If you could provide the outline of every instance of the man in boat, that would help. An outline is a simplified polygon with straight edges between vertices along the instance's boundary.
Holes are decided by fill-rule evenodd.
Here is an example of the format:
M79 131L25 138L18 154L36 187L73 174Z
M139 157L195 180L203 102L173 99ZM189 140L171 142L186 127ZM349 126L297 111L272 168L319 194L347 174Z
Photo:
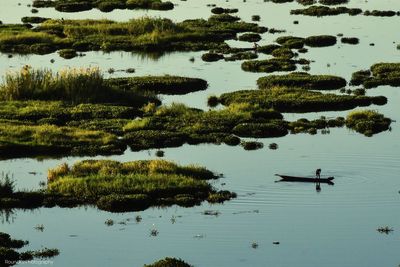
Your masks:
M316 170L316 178L320 179L321 169L320 168Z

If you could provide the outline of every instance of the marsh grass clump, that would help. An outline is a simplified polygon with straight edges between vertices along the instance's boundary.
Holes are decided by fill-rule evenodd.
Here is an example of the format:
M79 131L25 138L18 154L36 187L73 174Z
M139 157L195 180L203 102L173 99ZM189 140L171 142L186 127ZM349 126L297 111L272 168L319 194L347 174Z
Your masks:
M143 266L145 267L194 267L180 259L167 257L163 259L156 262L152 264L146 265Z
M238 11L238 9L236 8L231 9L227 8L215 7L211 9L211 13L216 14L220 14L227 13L225 14L233 13L237 13Z
M306 45L312 47L323 47L332 46L336 44L337 40L335 36L327 35L320 35L318 36L312 36L305 38L304 42L305 44Z
M266 89L276 87L276 86L293 87L301 88L311 90L332 90L341 88L345 87L347 83L345 79L337 76L327 75L311 75L307 73L301 72L295 72L285 75L271 75L264 77L262 77L257 80L257 84L260 89Z
M243 141L242 140L241 145L245 150L255 150L262 149L263 147L263 143L254 141Z
M368 10L364 12L365 17L366 16L370 16L387 17L392 17L397 15L399 14L395 11L389 10L374 10L370 11Z
M75 49L62 49L58 51L59 56L65 59L71 59L77 56L78 56L78 55Z
M216 107L219 103L219 100L217 96L213 95L211 96L209 96L207 100L207 104L208 106L214 108L212 107Z
M60 100L74 104L85 103L116 103L128 105L143 105L146 98L149 98L132 91L126 91L108 85L99 68L66 69L59 72L55 73L48 69L34 69L27 65L18 72L11 72L6 74L0 87L0 100L4 100L8 101L15 100Z
M201 59L206 62L213 62L218 61L224 59L224 55L216 53L209 52L211 53L206 53L201 56Z
M289 36L281 36L276 39L276 42L284 47L292 49L300 49L304 47L305 39L301 37Z
M23 261L32 260L36 258L40 259L51 258L59 255L59 249L52 249L44 248L39 250L33 251L19 252L18 250L25 246L30 242L26 241L20 240L15 240L10 237L10 235L2 232L0 232L0 258L1 266L10 266L14 265L18 263L18 261Z
M257 42L261 40L261 36L259 34L255 33L245 33L241 35L238 38L239 41L253 42Z
M100 131L88 130L71 127L60 127L53 125L46 124L42 125L30 125L2 122L0 125L0 131L1 135L0 140L0 156L9 158L25 156L56 155L92 155L101 154L105 155L114 154L122 154L126 147L115 135Z
M50 19L51 18L40 17L36 16L32 16L30 17L22 17L21 20L23 23L28 23L37 24L42 23Z
M370 70L364 70L358 71L352 74L351 85L363 85L367 89L377 87L383 85L387 85L395 87L400 87L400 63L378 63L371 66Z
M357 110L349 113L346 119L346 126L354 130L367 136L372 136L372 135L389 129L391 123L391 119L384 117L384 115L372 110Z
M341 38L341 41L342 43L354 45L359 44L359 38L353 37L345 37Z
M15 183L13 179L7 174L4 175L4 172L0 180L0 195L3 196L8 196L12 195L15 189Z
M74 199L83 204L95 204L99 209L115 212L142 210L155 205L169 205L176 204L184 206L194 206L205 200L212 202L217 198L221 202L228 200L236 196L235 194L227 191L216 191L206 180L218 178L215 174L205 168L192 165L186 166L179 166L171 162L160 160L137 161L121 163L116 161L106 160L85 160L77 163L70 168L68 173L49 170L50 177L46 192L50 195Z
M237 136L231 134L235 133L235 127L244 123L261 123L256 125L261 125L265 134L276 134L276 129L283 117L281 114L273 110L265 109L245 103L234 104L221 110L212 110L205 112L200 110L189 108L183 105L175 104L168 107L161 107L152 116L130 122L124 128L125 133L124 139L134 151L149 148L176 147L185 144L214 143L216 144L225 143L229 145L237 145L240 140ZM253 133L258 135L258 130L256 126ZM252 132L242 132L248 136Z
M64 12L75 12L86 11L91 9L96 8L103 12L110 12L116 9L142 9L165 10L170 10L174 8L174 5L170 2L163 2L160 0L95 0L88 0L84 1L74 0L67 1L59 0L52 1L40 0L33 0L33 6L38 8L49 7L54 7L57 11Z
M343 14L347 14L351 16L359 15L363 13L362 9L356 8L349 8L341 6L342 7L337 7L321 6L313 5L303 9L297 9L291 10L290 14L295 15L299 15L314 16L318 17L327 16L333 16Z
M316 0L296 0L296 2L302 5L308 6L306 5L312 5L316 3L318 1Z
M350 1L348 0L319 0L319 3L323 5L335 5L346 4Z
M258 15L252 15L251 19L253 20L251 21L260 21L260 16Z
M265 72L270 73L280 71L292 71L296 70L296 61L291 59L283 58L271 58L273 59L259 60L245 61L241 64L241 68L245 71L256 72Z
M179 76L163 75L165 76L147 76L137 77L119 78L115 78L107 79L106 81L110 86L118 88L120 90L146 93L147 92L152 92L156 94L179 95L185 94L197 91L206 90L209 84L205 80L198 78L183 77Z
M161 150L157 150L155 154L157 158L158 157L164 157L164 151Z
M220 103L227 106L234 104L239 104L248 103L253 105L257 105L261 108L272 108L277 111L284 112L312 112L334 110L345 110L354 108L358 106L367 106L373 104L382 105L386 103L387 99L382 96L373 97L363 96L354 96L330 94L325 94L318 92L295 88L279 87L274 87L267 90L243 90L229 93L225 93L220 96Z
M279 58L283 58L290 59L294 57L295 55L292 51L291 49L285 47L281 47L281 48L276 49L271 53L273 57Z

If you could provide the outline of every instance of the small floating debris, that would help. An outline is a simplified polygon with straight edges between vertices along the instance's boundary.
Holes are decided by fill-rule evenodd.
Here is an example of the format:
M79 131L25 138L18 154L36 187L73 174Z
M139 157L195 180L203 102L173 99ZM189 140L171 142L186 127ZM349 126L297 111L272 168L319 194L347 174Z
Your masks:
M253 249L257 249L259 246L260 245L256 242L253 242L251 245L251 246Z
M278 148L278 144L274 143L270 143L272 144L269 144L269 149L274 150L276 150Z
M205 235L203 234L196 234L196 235L192 237L195 238L201 239L205 237Z
M105 223L107 226L111 226L114 225L114 221L111 219L107 219L105 222Z
M37 172L33 171L29 171L31 172L28 172L28 174L35 175L37 175Z
M43 224L39 224L35 226L34 229L38 231L43 232L45 227L44 226Z
M216 216L220 215L220 212L218 211L210 210L206 210L201 214L206 215L212 216Z
M150 236L156 237L157 235L158 237L159 231L157 229L154 228L150 230Z
M383 226L385 227L381 227L377 228L377 230L379 233L383 233L388 234L393 231L394 231L393 228L387 227L389 226Z
M274 241L273 244L275 245L279 245L281 243L277 241Z
M142 221L142 217L139 215L138 214L135 218L136 223L140 223Z

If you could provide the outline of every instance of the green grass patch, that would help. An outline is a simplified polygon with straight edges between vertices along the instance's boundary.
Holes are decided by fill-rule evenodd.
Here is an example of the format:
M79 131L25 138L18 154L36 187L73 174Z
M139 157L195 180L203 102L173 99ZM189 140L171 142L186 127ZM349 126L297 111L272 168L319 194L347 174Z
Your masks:
M364 70L358 71L352 74L351 85L363 85L366 89L377 87L383 85L387 85L395 87L400 87L400 63L378 63L371 66L370 70Z
M361 9L357 8L337 7L321 6L317 6L313 5L303 9L297 9L291 10L290 14L296 15L317 16L315 17L329 16L333 16L343 14L347 14L351 16L359 15L363 12Z
M193 266L189 264L180 259L167 257L163 259L153 263L152 264L144 265L144 267L191 267Z
M236 195L216 191L206 180L218 178L214 173L202 167L192 165L186 166L180 166L174 163L163 160L136 161L123 163L107 160L85 160L77 163L70 167L65 164L49 170L47 193L54 195L60 195L79 199L88 204L94 203L101 209L113 211L142 210L152 205L175 204L196 204L207 199L211 195L217 195L226 201Z
M228 106L234 104L243 104L258 105L259 107L268 109L271 108L281 112L306 112L329 111L348 110L360 106L367 106L373 104L381 105L386 104L387 100L385 97L381 96L375 97L347 95L325 94L318 92L301 89L281 87L274 87L267 90L245 90L222 94L219 99L221 104Z
M346 119L346 126L354 130L367 136L372 136L372 135L389 129L391 123L391 119L384 117L384 115L372 110L357 110L350 113L349 114Z
M337 76L327 75L311 75L307 73L295 72L285 75L271 75L264 77L262 77L257 80L257 84L260 89L266 89L278 86L290 87L294 87L313 90L328 90L339 89L345 87L347 83L345 79Z
M120 78L116 78L108 79L107 82L109 84L113 87L117 87L121 90L127 91L134 90L132 91L147 92L145 91L153 92L156 94L179 95L186 94L192 92L199 91L207 89L208 85L207 81L198 78L194 78L175 76L163 75L165 76L148 76L138 77Z

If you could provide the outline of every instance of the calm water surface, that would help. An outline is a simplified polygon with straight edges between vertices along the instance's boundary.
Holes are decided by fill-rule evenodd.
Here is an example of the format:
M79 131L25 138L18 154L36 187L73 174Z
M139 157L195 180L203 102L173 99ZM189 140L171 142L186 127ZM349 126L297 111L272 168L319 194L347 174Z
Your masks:
M224 178L214 182L215 187L238 192L238 198L222 205L204 205L192 208L174 207L119 214L104 212L91 207L70 209L46 208L30 211L17 210L7 216L3 214L0 230L30 241L29 250L43 246L60 248L61 254L54 259L54 266L141 266L167 256L179 257L196 266L230 267L235 266L342 266L355 267L398 266L400 262L399 252L400 246L400 167L399 88L385 87L368 90L367 95L385 95L390 100L386 106L371 106L395 120L390 131L368 138L344 128L331 130L330 134L313 136L302 134L270 139L259 139L265 143L265 149L247 152L240 147L204 145L165 149L165 158L181 164L195 163L224 174ZM261 15L261 25L288 30L283 35L343 34L360 38L360 44L355 46L339 44L328 48L310 48L304 57L313 61L310 72L339 75L349 79L353 71L366 68L377 62L400 62L400 52L395 45L400 42L398 33L399 17L385 18L338 16L334 17L316 18L289 15L289 9L302 7L295 3L277 4L254 1L205 2L190 0L173 2L177 4L174 10L166 12L117 10L110 13L102 13L96 10L78 13L59 13L51 9L41 9L37 15L58 18L107 18L121 21L145 15L167 17L177 21L200 17L208 18L210 11L206 4L215 3L223 7L238 7L240 17L249 22L254 14ZM63 60L57 54L9 57L0 53L0 75L10 70L17 70L25 64L51 68L99 66L105 71L109 68L120 70L132 67L136 69L135 75L147 75L176 74L206 79L210 86L206 91L181 96L163 97L164 103L179 102L205 109L208 95L256 87L256 79L264 74L242 72L239 61L207 63L201 61L201 52L167 54L157 59L132 53L116 52L105 54L101 52L88 52L85 57ZM0 170L14 174L19 189L38 189L40 181L46 181L46 170L62 162L72 163L82 158L70 158L46 160L22 159L0 161ZM313 184L275 183L274 174L312 175L317 167L322 168L323 174L335 176L335 186L322 185L322 191L317 193ZM4 23L19 23L20 17L30 15L29 1L1 0L0 19ZM368 1L353 0L348 6L366 9L400 10L400 3L394 0ZM138 152L127 151L124 155L107 158L124 161L155 158L153 150ZM285 114L286 119L346 116L347 111L301 114ZM391 235L379 234L375 228L388 225L396 230ZM261 44L270 43L280 35L264 34ZM205 210L219 211L219 216L202 215ZM279 146L278 150L269 150L267 145L275 141ZM42 233L33 229L38 223L46 227ZM108 219L116 220L116 224L109 227L103 223ZM152 228L159 230L159 236L149 236ZM233 45L244 47L252 44L229 42ZM260 245L257 249L250 248L253 241ZM134 219L139 214L143 219L137 224ZM125 76L125 72L116 72L113 76ZM194 64L188 60L192 57L196 58ZM281 245L273 245L273 241L279 241ZM298 19L298 26L292 23Z

